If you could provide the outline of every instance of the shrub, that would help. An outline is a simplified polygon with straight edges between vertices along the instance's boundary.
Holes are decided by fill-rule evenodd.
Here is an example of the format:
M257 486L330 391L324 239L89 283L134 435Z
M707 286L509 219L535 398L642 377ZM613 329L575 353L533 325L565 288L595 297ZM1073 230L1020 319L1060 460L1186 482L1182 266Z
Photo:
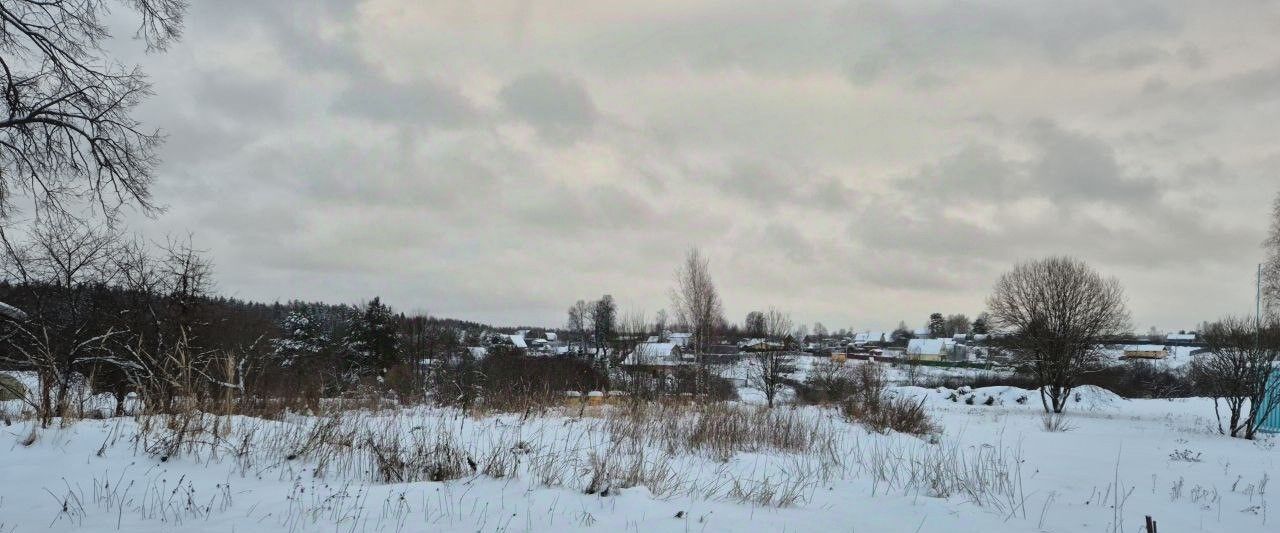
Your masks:
M875 402L863 402L851 399L842 405L842 413L847 420L859 422L875 432L886 433L892 431L920 436L935 433L938 428L923 409L923 399L919 402L903 397L894 398L884 398Z
M830 361L821 361L814 364L802 386L796 388L799 399L807 403L818 404L841 402L848 398L855 391L854 364L842 364Z
M917 402L911 399L902 397L890 397L886 391L887 381L883 370L876 364L863 364L857 366L851 374L854 386L853 393L841 404L841 413L848 421L860 423L877 433L887 433L893 431L921 436L937 432L937 427L928 416L923 407L924 399Z

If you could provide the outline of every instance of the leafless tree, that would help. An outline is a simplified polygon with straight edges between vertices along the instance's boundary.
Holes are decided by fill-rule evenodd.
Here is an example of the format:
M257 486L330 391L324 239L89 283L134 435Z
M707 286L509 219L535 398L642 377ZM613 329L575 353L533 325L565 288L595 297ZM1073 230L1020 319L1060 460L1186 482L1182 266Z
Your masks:
M28 293L29 306L20 318L10 317L6 320L6 355L0 356L10 365L35 371L40 381L37 410L45 426L54 417L63 416L69 407L72 388L81 384L78 377L88 375L93 367L107 365L119 368L138 368L138 362L117 356L110 348L110 341L122 332L105 324L100 312L86 293L87 289L105 286L115 277L114 258L120 240L118 233L69 217L51 216L43 219L30 228L22 238L0 228L0 266L6 279L15 283Z
M650 331L650 326L643 311L629 311L621 314L617 322L616 338L617 346L612 364L619 364L629 354L635 351L638 345L644 341Z
M743 332L746 336L754 338L764 338L767 332L766 317L764 313L760 311L750 311L747 315L744 321L743 328Z
M659 309L655 314L652 333L660 338L661 340L665 342L668 324L668 317L665 309Z
M716 326L723 321L723 309L719 295L709 271L709 261L695 248L689 251L683 264L678 268L675 276L676 286L672 293L672 301L678 320L689 327L693 336L694 348L697 353L704 353L712 340Z
M1266 258L1263 267L1263 289L1264 316L1272 320L1280 319L1280 194L1277 194L1273 204L1270 226L1267 239L1264 243Z
M1234 437L1253 439L1256 431L1256 423L1280 409L1280 397L1267 395L1267 386L1274 370L1273 364L1280 359L1280 324L1273 323L1263 327L1256 319L1229 317L1208 326L1202 334L1209 349L1206 353L1196 356L1191 365L1190 374L1200 392L1214 398L1216 416L1219 423L1219 431ZM1223 429L1218 400L1226 405L1228 412L1227 429Z
M706 353L717 327L724 322L722 303L709 271L709 262L696 247L688 252L684 262L675 273L676 286L672 291L671 297L678 321L689 327L693 337L693 349L696 355L698 364L698 376L696 387L699 393L704 392L709 370L706 358Z
M945 319L945 324L944 328L947 336L952 337L958 334L963 334L967 335L970 331L971 324L967 316L963 314L956 314L952 315L947 315Z
M1116 279L1103 277L1081 260L1067 257L1052 257L1020 264L999 278L988 304L995 326L1006 334L1007 347L1031 372L1040 385L1041 400L1046 412L1062 413L1079 376L1097 364L1099 342L1103 336L1128 331L1129 319L1122 287Z
M748 377L748 382L751 386L764 392L768 407L773 408L777 394L796 370L792 352L795 348L795 340L792 336L792 321L786 313L771 308L768 312L759 314L762 320L763 334L765 345L759 350L752 352Z
M583 300L579 300L568 309L568 319L566 324L566 328L578 341L578 352L581 353L585 352L585 341L587 330L587 324L590 319L591 311L592 306Z
M151 94L151 87L139 68L123 66L108 56L102 45L112 37L103 20L115 2L137 13L139 22L135 37L145 42L149 51L161 51L180 36L186 0L6 0L0 3L0 71L5 108L0 124L0 219L12 214L15 193L30 194L37 208L68 215L68 201L90 201L111 218L121 206L133 203L148 211L153 209L149 189L157 162L156 151L163 138L157 131L145 129L133 116L134 109Z

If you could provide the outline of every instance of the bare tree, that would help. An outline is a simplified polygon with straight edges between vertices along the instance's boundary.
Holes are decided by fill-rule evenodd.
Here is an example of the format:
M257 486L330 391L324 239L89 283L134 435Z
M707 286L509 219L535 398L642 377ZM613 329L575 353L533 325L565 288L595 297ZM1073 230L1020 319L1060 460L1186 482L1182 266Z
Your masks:
M1103 277L1082 261L1067 257L1053 257L1020 264L1011 271L1001 276L988 303L992 318L997 328L1007 334L1006 345L1031 372L1039 384L1042 403L1046 412L1062 413L1079 376L1097 364L1099 342L1103 336L1128 331L1129 315L1125 306L1123 290L1117 279Z
M744 321L743 328L743 332L746 336L754 338L764 338L767 332L766 317L764 313L759 311L750 311L747 315Z
M611 363L618 364L629 354L634 352L639 344L643 342L650 331L650 326L643 311L629 311L621 314L617 321L616 340L617 348Z
M825 339L829 334L828 329L820 322L815 322L812 329L812 334L820 340Z
M675 275L676 287L672 292L673 307L680 322L691 328L695 351L700 354L705 352L711 341L716 327L723 319L722 303L709 271L709 261L695 248L689 251L684 262Z
M124 204L135 203L145 210L152 210L149 189L157 162L156 151L163 139L157 131L147 131L133 116L134 109L152 93L145 76L137 67L125 67L109 57L102 45L112 36L103 21L111 8L107 0L6 0L0 4L0 72L3 76L4 113L0 120L0 218L8 218L13 208L13 197L18 191L31 195L37 208L67 214L70 200L86 200L102 208L110 218ZM161 51L180 36L186 0L121 0L117 3L137 12L139 23L134 36L146 43L149 51Z
M659 309L655 314L652 331L654 335L658 336L660 340L665 342L668 324L668 317L665 309Z
M791 351L795 349L796 340L792 336L792 322L789 315L772 308L766 313L759 313L765 341L765 345L759 350L752 352L748 379L748 383L754 388L761 390L765 395L768 407L773 408L777 395L790 377L796 370Z
M581 353L585 351L585 337L587 329L587 322L590 317L590 312L588 304L583 300L579 300L568 309L568 319L566 324L566 328L570 334L578 339L578 352Z
M672 291L671 297L678 321L689 327L693 336L693 347L698 363L698 372L695 387L699 393L704 392L709 370L706 359L706 353L715 331L724 321L722 305L719 295L710 274L708 261L697 248L692 248L688 253L684 262L675 273L676 286Z
M1229 317L1206 327L1202 334L1208 348L1207 352L1196 357L1191 364L1190 375L1201 392L1214 398L1216 416L1219 423L1219 431L1234 437L1255 438L1257 421L1265 419L1280 408L1280 397L1267 395L1267 385L1272 375L1274 363L1280 359L1280 324L1273 323L1263 328L1256 319ZM1219 399L1226 405L1228 412L1228 425L1224 431L1219 408Z
M109 341L122 332L110 325L87 291L108 285L115 276L113 256L118 248L119 234L69 217L50 216L35 224L22 239L14 238L0 227L0 243L3 249L0 264L6 279L13 281L26 293L27 309L19 317L8 317L5 339L8 355L0 356L9 365L36 371L40 381L37 410L44 426L54 417L63 416L68 409L72 388L80 384L78 376L88 375L91 368L103 364L133 368L138 366L136 362L118 357L109 349Z
M971 324L967 316L963 314L948 315L945 319L945 330L946 336L951 337L959 334L966 335L970 333Z

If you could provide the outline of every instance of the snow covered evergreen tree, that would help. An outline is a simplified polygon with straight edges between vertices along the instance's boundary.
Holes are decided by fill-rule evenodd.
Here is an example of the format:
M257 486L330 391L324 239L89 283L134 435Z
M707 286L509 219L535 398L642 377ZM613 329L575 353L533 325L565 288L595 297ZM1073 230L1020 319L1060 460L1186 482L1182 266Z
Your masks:
M375 297L366 306L364 310L353 322L348 339L348 344L351 351L349 368L361 374L380 374L400 362L398 338L395 317L390 308L381 302L379 297Z
M280 325L280 337L272 341L273 347L272 357L284 368L291 368L309 361L318 359L329 346L330 340L320 319L315 310L307 307L301 307L288 312L282 319Z

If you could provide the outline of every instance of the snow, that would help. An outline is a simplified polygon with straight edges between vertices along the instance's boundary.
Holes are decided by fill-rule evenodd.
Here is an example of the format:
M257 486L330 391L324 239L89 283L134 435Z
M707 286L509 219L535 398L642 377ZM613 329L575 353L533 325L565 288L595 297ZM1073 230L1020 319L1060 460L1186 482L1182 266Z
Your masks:
M1140 531L1144 515L1152 515L1166 531L1276 531L1275 493L1266 485L1280 473L1276 437L1249 442L1218 435L1210 399L1126 400L1097 387L1078 387L1068 405L1068 431L1045 432L1037 391L1007 387L938 389L902 386L890 391L920 401L943 430L936 438L876 434L844 421L833 408L778 407L775 412L819 425L836 436L831 453L849 462L845 467L822 473L819 450L802 453L763 448L737 451L726 456L664 449L653 442L643 449L642 463L669 473L671 486L656 482L609 490L609 496L585 493L579 468L595 457L635 458L611 444L604 416L611 407L579 417L577 408L537 416L499 415L461 416L455 411L421 408L379 413L355 412L346 422L411 435L443 434L478 458L500 452L522 464L516 476L499 478L469 473L456 480L383 483L368 480L366 463L324 467L312 459L273 459L265 452L180 455L163 460L133 441L140 428L135 418L85 420L38 431L35 443L22 445L34 431L28 421L0 427L0 531L96 532L441 531L848 531L1047 532L1111 531L1116 515L1122 520L1118 531ZM1003 457L1018 488L1016 505L979 504L961 490L945 495L875 480L875 466L942 457L957 453L975 467ZM317 425L320 419L290 415L279 422L233 417L236 428L252 428L263 440ZM758 487L784 487L794 483L798 497L791 505L758 505L743 496ZM577 458L564 466L565 481L549 486L531 466L554 454ZM742 388L744 403L764 403L760 392ZM819 359L802 356L800 365L807 368ZM909 461L892 463L895 453Z
M18 308L3 302L0 302L0 315L13 320L24 320L27 318L27 314Z
M679 358L675 357L677 345L676 343L646 342L638 344L632 352L626 355L621 365L681 365Z
M885 332L867 332L855 334L854 339L855 344L878 343L888 342L891 341L892 334Z
M942 355L946 350L949 342L953 342L949 339L909 339L906 353L910 355Z

